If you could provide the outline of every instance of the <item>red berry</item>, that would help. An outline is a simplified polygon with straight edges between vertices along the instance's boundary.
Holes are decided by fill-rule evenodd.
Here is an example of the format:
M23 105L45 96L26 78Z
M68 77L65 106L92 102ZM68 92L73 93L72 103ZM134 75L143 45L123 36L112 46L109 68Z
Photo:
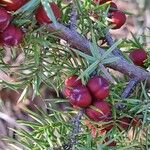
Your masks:
M87 86L93 96L97 99L103 100L104 99L109 95L109 84L106 79L101 76L95 76L90 79L89 80L87 84Z
M92 120L97 121L106 121L109 116L110 116L111 112L111 106L108 102L102 101L97 101L93 102L93 107L94 105L96 109L92 108L86 108L85 112L88 117Z
M39 6L37 10L36 11L35 15L37 22L41 24L45 24L52 23L52 22L48 16L47 15L43 7L44 6ZM54 14L57 19L61 17L61 13L59 8L57 4L53 3L50 3L50 5Z
M112 141L111 143L106 146L110 146L111 147L116 146L117 142L116 141ZM104 143L110 141L110 138L106 137Z
M7 9L5 10L11 11L15 11L24 5L27 1L28 0L1 0L0 3Z
M126 16L123 12L119 11L111 11L113 12L109 13L108 17L110 18L111 25L113 25L113 28L111 29L119 29L120 28L125 24L126 20Z
M92 99L89 91L86 86L81 85L83 86L74 87L71 91L69 98L69 101L72 105L80 107L86 107L90 105L91 103L91 99Z
M11 15L2 7L0 7L0 32L1 32L6 29L6 28L9 24L11 19Z
M119 123L120 127L126 130L126 128L127 130L130 124L131 120L131 119L127 117L122 117L124 118L119 119Z
M72 75L74 76L71 76L65 80L65 86L68 87L73 87L82 85L82 83L80 79L79 80L77 75ZM78 80L77 81L77 79L78 79Z
M134 49L129 55L129 57L133 62L135 65L143 67L144 66L144 62L148 57L148 53L143 49Z
M104 3L112 1L113 0L94 0L92 1L96 4L99 3L100 4L104 4Z
M21 43L23 36L23 31L19 28L15 26L10 24L0 35L1 39L3 45L8 46L14 46L19 44L20 43Z

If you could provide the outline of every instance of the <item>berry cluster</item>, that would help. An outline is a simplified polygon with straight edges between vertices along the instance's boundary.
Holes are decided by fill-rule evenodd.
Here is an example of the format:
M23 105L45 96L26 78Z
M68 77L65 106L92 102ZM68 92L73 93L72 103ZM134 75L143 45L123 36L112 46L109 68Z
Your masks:
M82 107L86 107L90 106L93 102L103 102L105 98L109 95L109 85L106 79L101 76L95 76L88 80L87 86L86 86L82 84L81 80L78 80L78 76L74 75L65 80L65 85L64 94L68 97L69 101L73 106Z
M82 84L81 80L80 79L79 80L77 75L73 75L66 79L65 82L64 94L68 99L70 104L74 106L74 107L78 107L85 108L85 113L90 119L91 120L97 122L101 122L100 124L103 122L103 125L100 125L99 135L103 134L102 133L110 131L114 126L114 118L113 120L111 109L112 109L112 105L106 101L105 100L109 95L109 84L105 78L101 76L94 76L88 80L87 84L86 86ZM123 130L127 130L129 126L135 127L135 126L139 125L140 120L139 122L138 116L133 119L132 119L128 117L123 117L119 119L118 118L117 122L119 125L119 129ZM91 131L92 132L92 136L95 137L97 136L97 131L96 127L91 124L87 119L85 123ZM115 141L108 146L115 146L116 142ZM108 141L108 138L105 140Z
M111 1L113 0L95 0L93 1L96 5L97 4L101 5L105 3L109 3L110 5L109 11L108 14L108 19L109 23L112 27L112 29L118 29L120 28L125 24L126 20L126 16L122 11L118 10L118 9L117 5L113 2Z
M16 11L18 9L26 3L26 0L10 0L12 1L1 0L0 3L1 7L0 8L0 44L6 46L15 46L17 45L22 41L23 35L24 34L22 30L16 26L12 24L11 25L11 20L12 18L11 13L12 11Z
M65 86L64 93L66 97L67 97L69 101L73 106L78 107L85 108L85 112L88 117L92 120L97 121L107 121L111 115L111 104L105 101L109 94L109 84L105 78L101 76L95 76L89 79L89 80L86 86L82 84L81 80L77 80L78 78L78 76L74 75L65 80Z
M0 3L1 7L0 5L0 44L4 46L15 46L21 43L21 42L23 38L24 33L23 32L20 28L16 26L11 23L12 16L11 15L12 12L17 10L25 4L26 4L27 0L10 0L12 1L1 0ZM43 24L52 23L52 22L47 15L42 5L40 5L37 9L35 13L35 16L38 23ZM50 3L50 5L54 14L56 18L60 18L61 17L61 13L59 7L54 3Z

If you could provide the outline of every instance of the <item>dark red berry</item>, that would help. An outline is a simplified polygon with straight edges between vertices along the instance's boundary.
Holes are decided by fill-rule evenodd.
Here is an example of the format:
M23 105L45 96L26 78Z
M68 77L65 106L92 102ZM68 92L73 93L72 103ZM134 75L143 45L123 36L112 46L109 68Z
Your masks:
M124 118L119 119L119 126L124 129L127 130L131 122L131 119L127 117L122 117Z
M2 44L5 46L14 46L20 44L22 40L23 36L23 31L19 28L15 26L10 24L0 35Z
M43 7L44 6L39 6L36 11L35 16L38 23L43 24L47 24L52 23L52 22L48 16L47 15ZM54 14L54 15L56 18L57 19L61 17L61 13L60 9L57 4L53 3L50 3L50 5Z
M148 57L148 53L143 49L135 49L132 51L131 52L129 55L129 58L132 60L135 65L143 67L144 66L144 62Z
M9 24L11 19L11 15L2 7L0 7L0 32L1 32L6 29L6 28Z
M113 0L94 0L92 1L96 4L103 4L107 2L111 2Z
M89 80L87 84L87 86L94 98L95 97L97 99L103 100L104 99L109 95L109 84L106 79L101 76L95 76L90 79Z
M24 5L27 1L28 0L1 0L0 3L4 6L6 10L11 11L15 11Z
M88 117L92 120L97 121L106 121L109 116L110 116L111 112L111 106L108 102L104 101L97 101L93 102L93 104L94 108L86 108L85 112Z
M80 79L79 80L77 75L72 75L74 76L71 76L65 80L65 86L68 87L73 87L82 85L82 83ZM78 79L78 80L77 81L77 79Z
M111 11L113 12L109 13L108 17L110 18L110 22L112 23L109 23L113 26L112 29L119 29L120 28L125 24L126 20L126 16L123 12L119 11Z
M111 143L106 146L112 147L117 145L117 142L116 141L112 141ZM106 137L104 141L104 143L107 142L111 141L110 140L110 138Z
M92 98L91 97L90 93L86 86L81 85L83 86L74 87L71 91L70 95L69 96L69 101L72 105L80 107L88 107L91 103Z

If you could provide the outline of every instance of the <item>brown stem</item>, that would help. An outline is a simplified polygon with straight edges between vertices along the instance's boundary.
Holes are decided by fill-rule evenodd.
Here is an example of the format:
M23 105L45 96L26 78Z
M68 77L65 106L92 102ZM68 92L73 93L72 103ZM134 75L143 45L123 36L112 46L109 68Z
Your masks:
M139 79L135 77L136 78L131 78L129 82L123 91L121 95L121 98L125 99L125 98L129 97L132 92L132 91L137 84L138 84L139 80ZM115 105L116 108L122 110L125 108L125 104L124 104L121 102L117 102Z
M72 10L70 20L70 29L72 30L76 30L77 14L77 10L74 0L72 3Z
M138 84L139 80L138 78L132 78L129 82L128 84L123 91L121 95L122 98L126 98L129 97L134 87Z
M54 34L64 40L68 42L70 45L74 46L83 52L88 54L92 54L90 52L90 46L91 42L81 35L75 31L70 29L59 23L55 24L57 25L51 24L47 26L47 30L49 30L51 32L58 30L60 30ZM149 87L150 85L150 72L148 72L142 68L141 68L130 63L124 59L121 58L115 62L112 63L107 65L107 66L124 74L127 75L132 78L135 77L139 78L140 81L148 79L147 80ZM105 50L99 47L99 51L101 55L103 55L105 51ZM113 53L112 55L111 53L109 57L114 57Z

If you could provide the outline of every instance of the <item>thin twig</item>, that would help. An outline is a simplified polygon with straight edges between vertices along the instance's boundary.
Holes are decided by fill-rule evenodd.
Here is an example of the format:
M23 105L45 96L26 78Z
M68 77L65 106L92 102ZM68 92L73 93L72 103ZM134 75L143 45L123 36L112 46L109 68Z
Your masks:
M72 30L76 30L77 14L77 8L74 1L72 3L72 10L70 20L70 29Z
M81 121L81 117L83 116L84 110L83 109L79 111L77 115L76 115L71 119L71 123L73 127L73 129L70 134L70 136L69 134L70 140L68 144L66 144L63 146L65 150L67 150L68 147L68 150L74 146L72 145L76 145L77 144L76 137L81 131L80 125Z
M121 95L122 98L126 98L129 97L132 92L132 91L137 84L138 84L139 80L138 78L132 78L127 85L123 91Z
M139 80L138 78L131 78L127 85L123 91L121 95L121 98L124 99L129 97L133 90L136 85L138 84ZM125 106L122 102L121 100L121 102L117 102L115 105L116 108L121 110L122 109L126 108L125 107Z

